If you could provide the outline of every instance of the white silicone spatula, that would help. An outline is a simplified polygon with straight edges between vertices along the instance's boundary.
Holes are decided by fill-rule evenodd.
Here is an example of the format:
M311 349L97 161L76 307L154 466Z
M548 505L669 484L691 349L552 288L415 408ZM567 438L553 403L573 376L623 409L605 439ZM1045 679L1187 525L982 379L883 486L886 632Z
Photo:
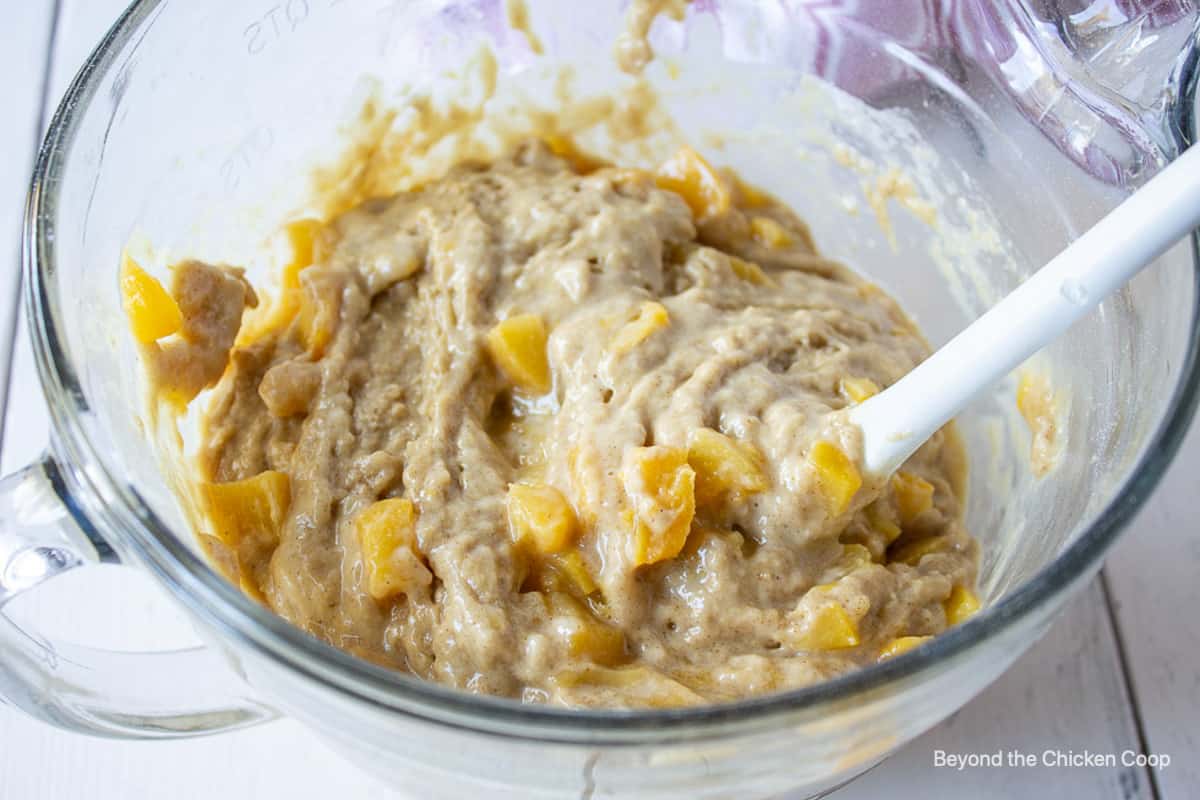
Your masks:
M1059 335L1195 227L1200 226L1200 148L1189 149L1000 302L894 385L849 410L849 417L863 433L865 467L871 473L884 476L894 471L925 441L982 392Z

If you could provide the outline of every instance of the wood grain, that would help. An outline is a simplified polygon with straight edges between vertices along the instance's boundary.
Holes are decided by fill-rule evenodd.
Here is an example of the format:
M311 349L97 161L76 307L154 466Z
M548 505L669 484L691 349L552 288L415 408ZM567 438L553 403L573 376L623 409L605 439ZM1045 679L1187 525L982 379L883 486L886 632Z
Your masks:
M1120 754L1124 750L1140 751L1138 737L1117 654L1114 637L1101 586L1096 580L1072 600L1046 636L993 685L947 721L909 745L882 766L832 796L838 800L865 800L896 795L897 786L919 788L925 797L1000 798L1041 798L1053 795L1062 798L1118 798L1148 800L1154 797L1147 770L1136 768L1070 768L1039 766L997 769L982 767L960 771L934 767L935 750L961 754L1018 751L1040 757L1047 750Z
M1161 486L1115 548L1106 568L1115 613L1150 752L1172 756L1172 765L1156 775L1162 797L1172 800L1196 797L1200 789L1200 594L1200 519L1196 505L1200 492L1200 425L1193 425Z

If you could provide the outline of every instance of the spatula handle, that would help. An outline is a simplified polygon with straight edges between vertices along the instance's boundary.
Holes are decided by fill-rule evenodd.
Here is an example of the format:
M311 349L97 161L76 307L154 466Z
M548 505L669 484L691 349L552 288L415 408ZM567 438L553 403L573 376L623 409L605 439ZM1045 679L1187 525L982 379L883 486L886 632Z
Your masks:
M850 419L863 430L866 468L874 474L891 474L923 443L973 399L1058 336L1200 223L1200 147L1191 147L1021 285L893 386L850 410Z

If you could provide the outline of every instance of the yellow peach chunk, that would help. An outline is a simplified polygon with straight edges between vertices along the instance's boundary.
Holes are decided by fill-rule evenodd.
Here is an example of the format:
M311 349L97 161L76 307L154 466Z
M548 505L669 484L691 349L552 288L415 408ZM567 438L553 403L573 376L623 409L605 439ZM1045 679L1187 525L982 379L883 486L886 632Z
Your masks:
M572 495L575 501L578 514L585 526L594 522L600 499L600 486L602 474L599 458L595 448L588 443L572 448L568 453L567 459Z
M555 675L555 681L559 686L572 687L591 685L616 688L634 687L647 677L649 672L647 668L634 666L619 668L604 668L589 664L576 667L569 667Z
M760 190L752 185L745 182L739 178L734 178L734 184L737 194L738 204L746 208L760 208L771 204L771 197L767 193Z
M958 585L953 588L949 597L943 604L948 625L958 625L979 611L981 604L976 594L965 586Z
M361 549L368 591L376 600L384 600L397 595L410 593L419 587L423 588L431 583L432 577L421 558L416 535L416 511L411 501L403 498L389 498L372 503L355 518L355 529Z
M939 536L932 536L904 542L899 544L888 553L889 561L904 563L915 567L927 555L940 552L946 549L946 538Z
M862 484L861 475L857 467L845 453L833 443L826 441L817 441L810 450L809 461L816 473L818 486L826 500L830 513L835 516L842 514L849 508L850 503Z
M630 351L650 337L653 333L668 326L670 322L669 314L666 308L660 303L649 301L641 304L637 316L618 331L611 345L612 352L617 355L622 355Z
M695 512L695 471L687 464L687 452L681 449L663 446L633 448L626 456L624 468L624 486L632 507L633 536L630 556L634 565L652 564L675 557L685 545Z
M1023 370L1019 379L1017 393L1017 406L1031 433L1030 466L1035 477L1041 478L1054 467L1058 450L1057 442L1059 425L1057 419L1058 403L1046 375Z
M853 647L859 645L859 637L856 622L841 605L835 602L830 602L821 606L809 616L807 624L796 641L797 648L812 650L833 650Z
M547 598L554 620L554 628L559 637L566 642L568 653L575 658L586 659L598 664L611 665L619 664L628 659L624 634L620 629L598 619L581 603L569 595L559 592L551 592Z
M598 620L586 622L569 634L569 653L575 658L585 658L599 664L617 664L627 660L624 634L621 630Z
M843 546L843 551L837 563L839 569L844 575L872 563L873 559L870 550L862 544L847 544Z
M145 271L129 255L123 255L120 282L124 309L129 321L133 335L140 342L147 344L178 332L182 325L182 314L177 303L158 280Z
M290 503L290 480L286 473L275 471L265 471L252 477L237 481L204 485L203 492L206 507L217 538L229 546L236 548L249 541L258 543L273 549L278 542L280 530L283 526Z
M902 529L893 518L887 508L877 501L871 503L864 509L867 522L871 528L882 535L886 544L890 544L901 535Z
M507 498L507 508L510 531L514 541L540 554L555 553L565 548L573 542L577 527L574 511L564 496L552 486L516 483L510 486Z
M323 258L321 233L326 230L323 222L315 219L306 218L287 223L273 240L279 253L281 293L274 304L257 314L248 316L239 333L235 344L239 347L246 347L299 318L297 332L302 343L318 358L332 337L340 309L339 290L326 288L322 297L317 297L319 281L310 288L305 288L300 276L303 271Z
M729 256L731 268L737 277L755 285L773 285L773 281L758 264L744 260L735 256Z
M773 249L780 249L788 247L794 243L793 238L782 225L770 218L761 216L755 216L750 221L751 236L760 244Z
M769 487L763 456L752 444L737 441L710 428L699 428L690 433L687 460L695 473L695 492L697 504L702 508L717 509L730 497L739 498L764 491Z
M574 138L568 135L551 134L544 137L543 140L552 153L567 161L574 171L580 174L588 174L609 165L606 161L588 153L579 147Z
M932 508L933 502L934 487L927 481L911 472L899 471L892 477L892 486L902 525L909 525L919 516Z
M656 182L660 188L674 192L682 197L697 219L702 220L728 211L731 206L730 188L712 166L701 156L691 148L685 147L679 150L676 155L661 165L656 172Z
M283 266L282 283L284 289L295 289L300 287L299 275L300 271L312 265L318 256L316 242L317 236L324 226L322 222L316 219L306 218L291 222L284 226L282 233L283 240L288 250L288 256Z
M283 472L265 471L250 478L225 483L203 484L200 489L201 501L216 536L207 537L207 549L228 576L238 581L243 590L262 600L262 584L270 557L278 545L281 529L285 523L291 499L289 477Z
M839 391L849 402L860 403L877 394L880 390L878 385L869 378L863 378L845 377L840 380Z
M494 326L485 336L484 344L495 364L510 382L519 389L535 394L544 394L551 389L551 378L549 364L546 352L547 332L540 318L531 314L523 314L510 317Z
M913 649L932 638L931 636L903 636L894 639L883 648L879 653L878 660L881 661L894 657Z
M341 306L341 287L331 280L328 274L315 275L310 271L301 282L300 301L297 316L298 330L302 341L309 353L315 358L321 357L336 331L340 316Z
M548 555L545 560L545 565L565 579L568 589L580 597L587 597L600 589L591 574L581 554L573 549Z
M601 689L620 689L622 695L638 705L653 708L669 708L700 704L704 698L679 682L656 670L643 666L630 666L615 668L590 665L566 668L555 676L555 683L566 688L595 687Z
M1046 413L1052 405L1052 394L1047 380L1043 375L1026 371L1021 373L1018 382L1016 401L1019 412L1028 422Z

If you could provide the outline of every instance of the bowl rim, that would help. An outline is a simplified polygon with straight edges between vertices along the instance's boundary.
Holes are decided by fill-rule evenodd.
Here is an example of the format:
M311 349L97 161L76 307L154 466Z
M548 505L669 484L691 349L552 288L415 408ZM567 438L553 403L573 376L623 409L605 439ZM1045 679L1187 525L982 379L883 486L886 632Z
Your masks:
M432 723L534 741L606 744L667 743L778 725L799 715L823 715L838 705L904 684L941 664L956 659L1041 610L1055 607L1080 580L1093 574L1112 543L1150 495L1179 448L1200 396L1200 235L1191 236L1193 291L1189 345L1167 408L1128 477L1103 512L1068 547L1026 582L969 620L911 652L810 686L726 704L659 710L568 710L463 692L396 672L357 658L300 630L241 593L197 555L140 498L137 489L109 471L89 433L89 405L64 344L55 278L55 234L58 187L82 114L126 48L164 7L164 0L137 0L124 11L80 69L51 120L32 175L22 240L25 306L39 375L50 411L53 447L70 490L69 509L84 531L114 531L120 548L159 580L198 617L223 636L343 695ZM1195 50L1180 64L1176 77L1182 90L1167 126L1175 147L1182 151L1194 137L1197 59Z

